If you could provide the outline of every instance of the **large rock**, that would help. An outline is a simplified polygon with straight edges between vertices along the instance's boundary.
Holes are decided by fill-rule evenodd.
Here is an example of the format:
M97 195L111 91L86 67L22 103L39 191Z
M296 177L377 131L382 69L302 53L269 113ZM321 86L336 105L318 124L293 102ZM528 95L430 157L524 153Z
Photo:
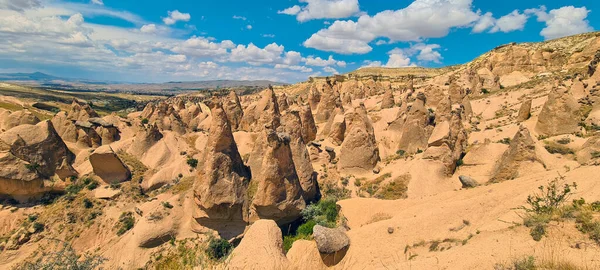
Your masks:
M288 98L286 94L284 93L282 93L278 98L277 100L280 111L286 111L289 107Z
M123 182L127 180L131 177L131 173L129 169L121 160L109 145L105 145L98 148L90 155L89 160L95 174L102 179L105 183L118 183Z
M391 87L387 89L386 90L382 98L381 105L381 109L386 109L394 107L395 103L395 102L392 89L391 90Z
M413 104L402 127L401 134L402 134L398 144L398 149L403 150L410 155L419 151L419 150L423 151L427 146L428 140L430 133L430 129L428 129L429 121L429 113L425 106L426 99L424 94L419 93L416 100Z
M315 172L314 171L306 145L302 137L302 126L299 112L295 110L292 110L282 117L283 126L283 131L290 136L290 147L292 154L294 164L303 192L303 196L306 201L312 201L317 198L318 189L318 185Z
M248 229L239 245L233 251L227 264L227 269L266 269L281 270L288 269L288 261L283 252L283 239L281 231L275 222L271 220L258 220Z
M580 118L579 105L568 90L564 88L556 88L551 91L545 104L538 118L538 121L535 128L538 133L549 136L554 136L558 135L575 133L580 131L579 124Z
M237 130L239 127L244 113L240 102L239 98L235 92L236 91L231 91L226 99L223 103L223 107L225 111L232 130Z
M280 112L276 96L273 89L270 88L265 90L261 94L261 99L256 103L248 107L244 113L242 120L240 124L240 129L252 132L259 132L265 129L265 127L269 127L275 129L280 126Z
M339 92L330 85L328 83L326 88L325 88L319 103L317 109L315 116L315 120L318 122L323 122L328 120L333 114L335 109L342 106L342 104Z
M536 154L536 147L528 129L524 126L520 126L518 131L511 141L508 149L504 153L501 158L497 163L492 174L491 182L499 182L514 179L518 177L522 166L527 166L540 161Z
M316 139L317 129L312 113L312 111L310 105L301 106L300 115L302 126L302 136L305 143L311 142L312 141Z
M424 158L430 159L439 160L445 165L445 172L447 176L451 176L454 172L456 168L458 160L463 156L466 149L468 136L466 131L463 126L462 117L463 114L460 108L451 112L451 119L442 122L436 126L432 134L429 139L428 143L429 149L428 147L424 154Z
M355 107L353 111L348 113L345 115L347 132L341 147L338 165L340 170L351 169L356 169L370 171L374 168L380 159L378 146L375 138L374 131L371 121L368 116L366 109L362 102L358 107Z
M248 215L246 193L248 182L250 178L250 171L243 163L236 144L226 115L220 102L212 102L212 121L207 141L194 186L194 196L196 204L199 210L194 217L199 224L207 227L222 226L226 223L238 223L243 228Z
M333 229L321 226L322 225L316 225L313 229L313 237L316 241L319 252L327 254L332 254L341 251L346 248L350 246L350 240L342 228L335 228Z
M263 157L261 169L257 176L253 171L252 185L256 185L256 191L252 200L250 221L261 219L273 219L280 225L289 223L296 220L300 217L300 211L305 208L305 202L302 196L302 190L293 160L292 152L290 148L290 138L288 134L278 133L272 130L265 130L260 136L266 136L266 148Z
M142 156L154 145L163 138L163 134L159 130L158 126L155 124L150 124L152 125L142 126L141 128L136 134L130 148L128 152L138 157Z
M92 109L90 105L84 102L74 99L72 103L70 111L67 113L68 117L70 120L79 121L85 121L93 117L99 117L99 115Z
M479 185L477 181L472 178L468 176L461 175L460 177L459 175L459 180L461 183L463 188L473 188L478 186Z
M338 145L338 146L342 144L345 138L346 128L346 126L345 115L341 113L336 115L331 119L331 123L329 132L328 137L333 144Z
M68 148L57 133L52 123L47 120L34 125L21 125L13 128L8 131L1 134L0 139L5 143L10 146L10 153L16 157L31 164L40 175L45 178L50 178L55 174L57 169L62 167L65 160L69 167L73 162L75 156Z
M600 133L598 135L591 137L585 142L581 148L576 154L577 160L580 164L585 165L595 165L600 164Z
M298 240L293 243L291 248L286 255L290 263L289 269L298 270L324 270L328 267L325 265L317 247L316 242L307 240Z
M40 122L40 121L34 114L27 110L21 110L10 113L5 117L0 118L0 130L8 130L14 127L25 124L34 125Z
M517 118L517 122L522 122L527 120L531 117L531 113L532 101L531 99L527 99L529 100L524 101L521 106L518 113Z

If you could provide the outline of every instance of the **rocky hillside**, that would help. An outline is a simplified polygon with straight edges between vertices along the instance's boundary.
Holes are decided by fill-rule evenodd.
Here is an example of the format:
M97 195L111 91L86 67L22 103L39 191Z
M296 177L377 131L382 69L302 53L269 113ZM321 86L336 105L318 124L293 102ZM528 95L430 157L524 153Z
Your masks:
M467 64L440 69L367 69L329 78L313 78L297 85L270 87L253 94L215 92L212 96L191 94L148 101L146 106L128 114L99 114L90 103L76 99L67 107L42 119L27 109L36 101L3 97L4 107L0 114L0 269L42 269L68 265L74 269L462 269L597 269L600 250L600 188L597 176L600 160L600 33L589 33L541 43L510 44L496 48Z

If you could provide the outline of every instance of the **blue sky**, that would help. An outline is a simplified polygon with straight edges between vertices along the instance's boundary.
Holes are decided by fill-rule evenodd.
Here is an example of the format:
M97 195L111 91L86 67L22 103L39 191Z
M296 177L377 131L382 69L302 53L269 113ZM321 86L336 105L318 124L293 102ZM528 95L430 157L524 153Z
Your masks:
M600 1L587 0L553 1L423 0L254 0L188 1L180 0L0 0L0 72L23 72L40 71L63 77L135 82L152 82L225 79L265 79L289 82L305 81L309 76L322 76L351 71L366 66L402 67L407 66L437 67L465 63L499 45L508 43L541 41L594 30L600 28Z

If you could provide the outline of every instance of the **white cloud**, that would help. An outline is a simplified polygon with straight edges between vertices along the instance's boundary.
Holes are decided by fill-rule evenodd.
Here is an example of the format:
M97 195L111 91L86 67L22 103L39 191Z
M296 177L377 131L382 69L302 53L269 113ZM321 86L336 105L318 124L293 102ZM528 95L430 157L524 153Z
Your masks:
M23 10L34 8L41 7L41 3L40 0L0 0L0 9L5 9L19 11L25 11Z
M227 49L230 49L234 47L233 41L226 40L219 43L213 42L206 38L202 37L193 37L179 44L172 48L172 51L176 53L184 54L196 57L223 56L227 54Z
M473 27L472 32L475 33L480 33L494 27L496 20L491 12L488 12L481 16L477 22Z
M263 34L260 36L267 38L275 38L275 35L273 34Z
M246 29L251 30L253 29L252 25L248 25L247 24Z
M302 59L301 53L294 51L290 51L286 52L282 62L286 65L297 65L301 62L303 58Z
M344 67L346 66L346 62L342 61L338 61L333 58L334 57L330 55L328 59L323 59L319 57L316 57L310 56L304 59L304 61L306 65L315 66L323 66L321 67L330 66L335 66Z
M91 0L90 3L98 5L104 5L103 0Z
M296 5L295 5L291 7L283 10L282 11L278 11L278 14L295 15L297 15L301 10L300 6Z
M523 30L526 23L528 19L528 15L519 12L518 10L514 10L514 11L506 15L501 17L495 21L495 25L491 28L490 33L501 32L506 33L519 30Z
M381 61L374 61L366 60L364 61L363 62L363 66L360 68L365 67L381 67L383 65Z
M313 72L313 69L305 66L293 65L280 64L276 64L274 67L274 68L279 69L286 69L303 72L304 73L308 73Z
M246 46L240 45L231 50L231 52L229 60L233 62L246 62L252 65L258 65L268 63L274 63L278 61L281 57L281 55L284 51L284 46L273 43L270 44L261 49L252 43L251 43Z
M173 11L169 11L168 13L168 17L164 18L163 17L163 22L167 25L172 25L180 21L188 22L191 18L190 14L188 13L182 13L177 10Z
M407 67L411 65L411 61L410 57L407 56L403 50L399 49L395 49L389 52L389 58L387 64L384 66L387 67L392 68Z
M354 15L360 12L358 0L300 0L300 2L307 4L302 7L294 6L283 11L280 13L291 15L296 15L296 17L299 22L303 22L315 19L333 19L346 18Z
M324 67L323 70L324 72L329 73L335 74L339 74L339 72L335 69L331 67L327 66L328 67Z
M246 17L234 15L233 18L234 19L236 19L245 21L248 19Z
M344 54L364 54L370 52L372 49L369 43L379 37L388 38L391 42L398 41L419 41L425 38L438 38L446 36L452 28L468 27L479 18L478 14L472 10L472 0L416 0L406 8L394 11L388 10L378 13L373 16L365 15L360 16L356 22L351 20L345 21L336 21L330 26L317 32L304 42L305 47L326 51L332 51Z
M524 11L527 13L535 14L540 22L545 22L546 26L540 33L546 40L592 31L594 30L586 19L590 11L585 7L577 8L573 6L565 6L558 9L554 9L546 12L546 6L542 6L538 9L531 9Z
M148 25L143 25L140 29L141 32L143 33L147 33L152 34L157 32L157 28L155 24L146 24Z

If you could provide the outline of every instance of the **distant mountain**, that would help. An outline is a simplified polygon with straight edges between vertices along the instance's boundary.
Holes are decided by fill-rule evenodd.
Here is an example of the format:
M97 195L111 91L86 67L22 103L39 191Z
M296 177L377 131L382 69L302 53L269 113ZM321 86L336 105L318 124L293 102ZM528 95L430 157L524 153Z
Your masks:
M175 81L163 83L131 83L100 81L95 81L80 79L71 79L58 77L39 72L33 73L0 73L0 81L10 81L57 89L115 91L113 92L128 91L141 92L180 91L207 90L223 88L239 88L246 87L265 88L269 85L286 85L285 83L263 80L218 80L196 81Z

